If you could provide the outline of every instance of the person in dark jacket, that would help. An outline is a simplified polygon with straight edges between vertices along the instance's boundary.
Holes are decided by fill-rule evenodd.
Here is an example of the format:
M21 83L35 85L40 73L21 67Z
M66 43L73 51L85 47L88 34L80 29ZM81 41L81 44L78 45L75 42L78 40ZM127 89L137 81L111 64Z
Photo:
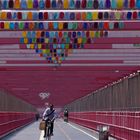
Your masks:
M67 107L64 111L64 121L68 122L68 118L69 114Z
M39 113L36 113L35 116L36 121L38 121L40 116Z

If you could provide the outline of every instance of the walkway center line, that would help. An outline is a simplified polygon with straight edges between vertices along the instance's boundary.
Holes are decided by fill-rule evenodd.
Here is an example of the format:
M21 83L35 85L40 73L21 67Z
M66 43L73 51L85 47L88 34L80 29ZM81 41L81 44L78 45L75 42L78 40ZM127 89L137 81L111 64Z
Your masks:
M82 132L95 140L97 140L99 139L95 137L86 132L81 129L76 127L77 126L73 126L72 124L68 124L75 129L76 129Z
M44 131L41 131L40 138L39 140L44 140L43 135L44 135Z
M65 136L68 140L72 140L62 128L56 123L57 126L60 130Z

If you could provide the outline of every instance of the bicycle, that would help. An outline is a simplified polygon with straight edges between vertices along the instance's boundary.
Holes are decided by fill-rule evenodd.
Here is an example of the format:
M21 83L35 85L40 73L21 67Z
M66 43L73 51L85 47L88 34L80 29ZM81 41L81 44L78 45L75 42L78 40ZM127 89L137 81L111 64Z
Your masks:
M49 120L47 121L46 130L46 140L51 140L51 120Z
M68 117L66 116L64 116L64 122L68 122Z

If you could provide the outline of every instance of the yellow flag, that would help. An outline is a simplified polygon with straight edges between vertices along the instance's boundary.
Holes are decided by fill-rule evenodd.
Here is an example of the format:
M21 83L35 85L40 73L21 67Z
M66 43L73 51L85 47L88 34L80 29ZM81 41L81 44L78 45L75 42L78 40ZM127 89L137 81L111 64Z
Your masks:
M82 43L82 38L80 38L82 37L78 38L78 42L79 44Z
M4 25L4 29L9 29L9 22L5 22Z
M24 37L25 38L27 34L27 32L25 31L22 32L22 37Z
M7 19L7 13L6 12L2 12L1 15L1 19L3 20Z
M43 54L46 54L47 50L46 52L46 49L44 49L42 50Z
M123 7L123 0L118 0L116 1L117 3L117 7L118 9L122 9Z
M50 52L50 50L48 49L46 49L46 53L49 54Z
M90 31L90 37L93 38L95 37L95 35L94 31Z
M68 9L69 5L69 1L68 0L64 0L63 3L63 5L64 9Z
M28 42L28 38L24 38L24 43L27 44Z
M93 12L93 20L97 20L98 18L98 12Z
M42 47L42 45L40 44L38 44L38 49L41 49Z
M57 59L54 57L52 57L52 60L55 61Z
M47 38L45 38L45 43L49 43L49 39Z
M121 17L121 12L117 12L119 11L115 12L115 17L118 21Z
M30 10L31 9L33 8L33 4L32 0L28 0L27 2L27 6Z
M59 60L58 63L61 64L62 62L62 60Z
M64 23L60 22L59 23L58 29L61 30L63 29L63 24Z
M30 48L33 49L34 49L34 44L30 44Z

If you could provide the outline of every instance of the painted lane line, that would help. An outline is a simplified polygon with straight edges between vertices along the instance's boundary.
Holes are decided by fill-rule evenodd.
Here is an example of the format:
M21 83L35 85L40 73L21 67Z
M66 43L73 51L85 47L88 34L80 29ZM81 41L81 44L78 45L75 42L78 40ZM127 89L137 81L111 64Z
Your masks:
M97 140L99 139L95 137L86 132L81 129L76 127L71 124L67 124L69 125L75 129L76 129L82 132L95 140Z
M44 135L44 131L41 131L40 138L39 140L44 140L43 135Z
M61 128L61 126L56 123L57 126L64 135L68 140L73 140L68 136L70 135L66 135L68 134L64 131L65 130Z

